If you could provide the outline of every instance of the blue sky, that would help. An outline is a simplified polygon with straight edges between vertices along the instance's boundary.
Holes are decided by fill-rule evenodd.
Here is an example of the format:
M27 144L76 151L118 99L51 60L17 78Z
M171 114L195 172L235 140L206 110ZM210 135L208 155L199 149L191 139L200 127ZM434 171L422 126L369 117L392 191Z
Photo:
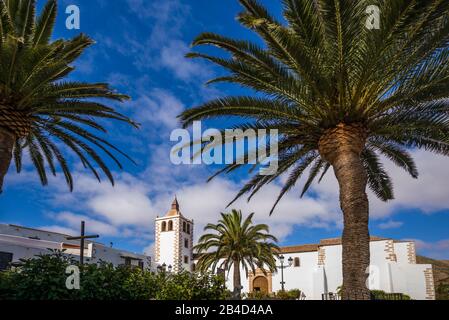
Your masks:
M44 188L40 186L36 175L28 164L22 174L17 175L12 167L6 179L4 193L0 198L0 222L17 224L69 233L77 232L80 219L87 220L87 232L100 234L102 243L114 242L114 246L134 251L151 253L154 234L153 224L156 216L165 215L175 194L179 197L182 214L195 220L196 238L206 223L214 222L248 176L242 171L230 176L223 176L208 184L205 181L215 168L204 166L175 166L170 163L170 150L174 143L169 140L171 131L179 127L176 116L185 109L215 97L245 92L241 88L224 85L205 87L205 81L224 72L204 62L184 58L192 39L201 32L210 31L233 37L257 40L252 33L237 24L235 17L241 9L236 0L219 1L201 0L66 0L59 2L59 13L54 38L70 38L82 32L92 37L97 43L85 53L77 64L73 79L96 82L108 82L118 90L132 96L132 100L116 107L143 125L140 130L131 129L121 124L108 123L110 141L128 152L137 162L137 166L125 161L125 171L114 170L117 182L114 189L105 181L100 185L80 165L76 158L69 158L76 178L75 191L70 194L61 176L51 180L50 186ZM396 200L387 204L381 203L370 195L371 205L371 234L399 239L415 239L420 253L436 258L449 259L449 201L448 192L449 160L422 152L414 152L421 175L419 180L413 180L389 164L387 168L395 180ZM271 218L268 213L280 188L280 181L263 189L249 204L243 200L234 206L246 212L256 212L257 222L269 223L273 233L286 245L317 242L320 238L337 237L341 232L341 214L339 210L336 180L331 173L304 198L299 200L299 189L295 189L286 197ZM65 26L65 7L72 4L78 5L81 15L81 30L67 30ZM280 3L273 1L264 1L276 14L280 13ZM230 121L206 123L208 127L223 128ZM44 0L38 0L40 6Z

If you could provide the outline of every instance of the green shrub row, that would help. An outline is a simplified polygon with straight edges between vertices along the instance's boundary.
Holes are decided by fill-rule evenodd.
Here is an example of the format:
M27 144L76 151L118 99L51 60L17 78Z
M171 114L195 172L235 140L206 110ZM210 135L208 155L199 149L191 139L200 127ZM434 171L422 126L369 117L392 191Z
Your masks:
M283 291L281 290L276 293L267 294L262 292L256 292L248 293L244 295L244 298L250 300L298 300L301 296L301 291L298 289L295 289L291 290L287 290Z
M69 290L66 286L66 279L71 274L66 274L66 268L70 265L78 265L76 262L60 253L39 256L33 259L23 260L20 265L8 271L0 272L0 299L15 300L149 300L153 299L160 300L203 300L224 299L229 297L229 293L225 288L223 278L210 274L201 275L184 272L177 274L155 273L137 268L125 267L115 267L111 264L103 263L86 265L81 268L80 281L80 289Z

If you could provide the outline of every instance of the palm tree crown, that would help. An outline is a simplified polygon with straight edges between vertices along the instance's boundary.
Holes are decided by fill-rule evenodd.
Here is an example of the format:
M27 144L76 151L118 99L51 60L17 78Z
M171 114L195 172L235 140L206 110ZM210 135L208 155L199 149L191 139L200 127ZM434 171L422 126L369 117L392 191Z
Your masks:
M218 224L208 224L203 230L212 232L202 235L194 249L198 254L197 270L204 272L221 268L229 271L232 266L234 269L234 288L240 287L240 265L245 271L247 275L249 271L255 272L256 267L265 270L275 271L276 267L274 255L279 249L275 243L277 240L273 235L269 234L269 227L264 224L253 224L254 212L244 219L241 211L234 210L230 213L222 213Z
M125 155L107 141L91 131L96 131L106 133L106 129L99 123L100 119L114 119L135 125L129 118L117 112L112 108L99 102L98 97L113 101L123 101L129 98L112 90L105 83L87 83L64 80L75 68L71 66L87 47L94 43L90 38L82 34L72 39L51 41L51 37L56 19L57 0L48 0L40 15L36 17L35 0L24 1L16 0L0 0L0 152L0 161L1 173L0 190L3 183L3 179L13 156L18 172L21 172L23 151L27 150L43 185L47 184L47 170L56 175L58 163L71 190L73 186L73 180L66 160L61 150L62 145L75 153L80 159L85 168L89 168L100 181L96 166L100 167L113 184L113 177L107 165L98 153L100 149L121 168L120 163L112 151Z
M342 239L343 249L343 288L348 300L351 294L367 296L366 271L370 262L369 210L367 186L383 201L393 199L393 184L381 161L381 155L404 169L414 178L418 178L418 171L409 151L414 147L449 156L449 0L282 0L284 23L272 15L256 0L239 0L245 10L237 17L240 23L254 32L262 39L263 45L243 40L237 40L211 33L203 33L194 40L193 46L206 45L215 46L229 53L231 57L210 55L198 52L187 54L191 58L203 58L230 72L208 83L224 82L237 84L254 90L258 96L229 96L210 101L182 113L180 117L186 127L199 120L231 116L241 117L247 121L234 127L240 129L279 130L279 168L274 175L256 175L241 189L234 201L249 192L249 199L263 187L285 173L289 174L271 211L309 168L302 195L306 192L316 178L321 179L332 166L339 185L341 209L343 213L344 227ZM380 29L367 28L370 9L374 4L379 8ZM217 173L229 173L243 165L234 162Z
M327 0L283 0L285 24L277 20L255 0L239 0L246 10L237 17L241 24L257 33L265 43L264 47L248 41L232 39L212 33L203 33L194 40L193 45L214 45L230 53L230 59L191 52L188 57L206 59L229 70L230 74L210 81L235 83L265 94L266 97L234 96L217 99L186 111L180 117L186 127L196 120L233 115L251 119L240 128L279 129L281 136L279 147L279 170L275 176L256 176L240 191L239 196L252 191L251 196L263 186L287 171L293 169L278 199L291 189L307 168L312 167L302 194L307 191L314 179L326 173L331 165L322 142L329 131L344 125L354 127L354 133L365 138L362 159L368 175L369 186L381 200L393 199L392 183L378 156L384 155L415 178L419 175L407 148L420 148L449 156L449 116L448 109L449 83L448 44L449 24L448 19L449 5L447 1L420 1L398 0L379 1ZM366 7L377 3L380 9L381 27L378 31L366 28ZM233 164L222 171L229 172L240 166Z

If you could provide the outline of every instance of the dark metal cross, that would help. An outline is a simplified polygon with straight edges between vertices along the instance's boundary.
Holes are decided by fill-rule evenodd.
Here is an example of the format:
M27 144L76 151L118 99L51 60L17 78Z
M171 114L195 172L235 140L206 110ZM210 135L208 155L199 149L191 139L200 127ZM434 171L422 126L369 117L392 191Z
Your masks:
M80 265L83 265L84 263L84 245L85 239L90 239L99 238L99 235L85 235L85 221L81 221L81 235L78 237L68 237L65 239L70 240L80 240Z

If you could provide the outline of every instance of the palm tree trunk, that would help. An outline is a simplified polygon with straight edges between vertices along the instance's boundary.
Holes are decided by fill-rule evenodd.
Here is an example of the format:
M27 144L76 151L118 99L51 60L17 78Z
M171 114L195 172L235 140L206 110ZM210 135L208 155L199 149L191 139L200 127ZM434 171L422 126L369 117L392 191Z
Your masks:
M366 285L367 275L367 269L370 263L370 258L369 211L368 197L366 192L367 182L367 175L360 157L366 142L366 132L362 126L341 124L336 128L329 130L320 141L320 153L333 167L340 189L340 205L343 212L344 224L342 239L343 255L342 253L343 283L342 293L343 299L358 300L365 300L370 298L370 292Z
M241 282L240 265L240 261L238 260L234 260L233 265L234 270L233 275L233 282L234 290L233 295L235 300L240 300L241 298Z
M0 195L3 190L3 186L4 178L9 168L12 157L12 152L15 141L14 135L8 131L0 127Z

